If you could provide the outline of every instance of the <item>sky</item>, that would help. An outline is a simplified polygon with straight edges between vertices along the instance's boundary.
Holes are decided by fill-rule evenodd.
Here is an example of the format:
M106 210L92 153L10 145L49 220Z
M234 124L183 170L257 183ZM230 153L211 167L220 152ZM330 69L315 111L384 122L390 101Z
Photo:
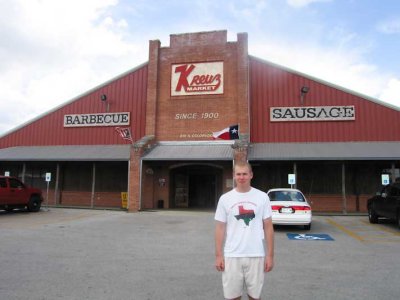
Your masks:
M237 41L237 33L248 32L248 54L260 58L362 94L400 109L400 1L396 0L192 0L83 0L0 0L0 91L0 136L68 102L82 94L148 61L149 40L160 40L162 47L168 47L171 34L205 31L228 30L228 41Z

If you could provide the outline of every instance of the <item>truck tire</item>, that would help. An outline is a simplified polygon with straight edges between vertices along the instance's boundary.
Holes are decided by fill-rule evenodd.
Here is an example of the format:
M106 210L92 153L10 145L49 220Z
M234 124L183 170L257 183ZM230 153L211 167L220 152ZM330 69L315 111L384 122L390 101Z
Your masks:
M41 205L41 201L40 197L36 196L32 196L30 199L27 207L30 212L38 212L40 209Z
M378 216L375 212L372 207L368 207L368 212L369 222L373 224L377 224L379 221Z

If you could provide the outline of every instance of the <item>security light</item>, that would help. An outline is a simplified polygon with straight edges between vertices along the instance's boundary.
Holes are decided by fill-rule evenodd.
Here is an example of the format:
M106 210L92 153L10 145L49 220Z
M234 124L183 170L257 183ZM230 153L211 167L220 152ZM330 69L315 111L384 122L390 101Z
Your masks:
M307 86L303 86L301 89L301 93L303 97L306 93L308 93L308 92L310 88Z
M301 104L305 103L304 102L304 98L305 96L308 92L310 88L307 86L303 86L300 91L301 91L300 98Z

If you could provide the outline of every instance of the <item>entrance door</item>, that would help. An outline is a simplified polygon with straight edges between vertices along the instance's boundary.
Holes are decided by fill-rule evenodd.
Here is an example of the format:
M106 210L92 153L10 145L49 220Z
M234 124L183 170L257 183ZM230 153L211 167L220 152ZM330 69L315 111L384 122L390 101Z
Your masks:
M189 177L189 206L195 208L213 208L214 206L216 194L215 186L216 182L216 174L194 174Z
M171 207L182 208L215 208L215 204L217 201L221 191L222 174L222 170L208 166L196 165L190 165L174 169L171 174L172 180L171 194L172 200Z
M182 208L187 208L188 206L188 176L185 174L181 174L181 173L175 175L175 187L174 189L175 193L174 197L175 207Z

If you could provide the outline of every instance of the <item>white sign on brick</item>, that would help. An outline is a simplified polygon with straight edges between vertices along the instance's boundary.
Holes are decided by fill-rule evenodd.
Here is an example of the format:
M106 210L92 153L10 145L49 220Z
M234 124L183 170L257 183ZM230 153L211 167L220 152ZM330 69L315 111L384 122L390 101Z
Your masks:
M171 70L171 96L203 95L204 94L223 94L224 90L224 85L223 62L208 62L206 63L195 63L173 64Z

